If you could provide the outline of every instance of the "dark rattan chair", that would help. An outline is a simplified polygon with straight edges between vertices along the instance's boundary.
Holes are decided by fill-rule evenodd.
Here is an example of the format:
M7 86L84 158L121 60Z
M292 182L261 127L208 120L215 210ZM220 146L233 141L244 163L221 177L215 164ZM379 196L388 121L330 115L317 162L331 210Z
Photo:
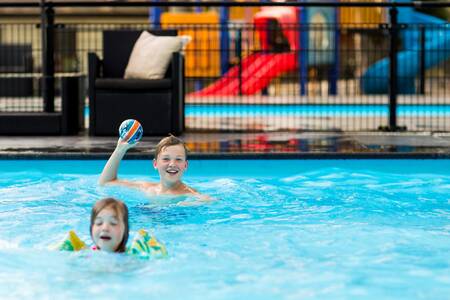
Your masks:
M140 121L144 129L144 135L155 135L180 134L184 129L184 59L180 53L173 53L169 67L163 79L148 80L138 79L122 79L133 47L141 32L136 30L103 31L103 61L94 53L89 53L89 106L90 120L89 129L90 135L117 135L119 125L123 120L132 118ZM177 30L158 30L149 32L155 35L177 36Z

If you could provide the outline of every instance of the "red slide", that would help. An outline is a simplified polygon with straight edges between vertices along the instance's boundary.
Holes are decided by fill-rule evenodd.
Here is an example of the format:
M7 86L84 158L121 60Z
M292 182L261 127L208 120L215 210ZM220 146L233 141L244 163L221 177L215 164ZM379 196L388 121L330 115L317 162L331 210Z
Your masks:
M243 59L242 64L241 82L242 84L241 91L243 95L251 95L257 93L267 86L273 78L277 77L283 73L296 69L298 59L293 51L288 53L255 53ZM235 66L228 71L223 77L209 86L199 91L190 94L189 96L228 96L239 95L239 66Z

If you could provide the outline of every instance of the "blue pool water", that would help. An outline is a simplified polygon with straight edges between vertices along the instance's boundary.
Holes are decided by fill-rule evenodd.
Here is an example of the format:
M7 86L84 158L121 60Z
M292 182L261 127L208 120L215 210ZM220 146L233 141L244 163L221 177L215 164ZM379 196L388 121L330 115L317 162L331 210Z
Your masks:
M0 161L0 299L136 299L143 296L151 299L449 299L450 288L450 160L273 160L191 161L186 176L187 183L217 199L213 204L194 207L177 206L177 200L149 198L139 192L117 187L98 187L96 181L105 161L21 161ZM89 257L47 249L62 238L68 230L75 229L84 240L89 241L89 216L92 203L105 195L124 199L129 206L131 231L147 228L166 244L169 254L168 259L144 261L120 255L97 253ZM122 178L158 180L149 161L123 161L120 172Z

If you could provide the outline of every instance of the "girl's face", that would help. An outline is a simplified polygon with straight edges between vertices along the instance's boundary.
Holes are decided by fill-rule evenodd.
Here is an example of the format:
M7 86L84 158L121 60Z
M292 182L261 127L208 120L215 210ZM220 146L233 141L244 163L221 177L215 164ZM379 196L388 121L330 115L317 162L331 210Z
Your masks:
M154 167L158 170L161 180L167 183L175 183L181 180L183 174L187 167L187 163L185 150L182 145L175 145L171 146L168 146L162 149L157 158L154 162Z
M104 251L111 252L115 252L122 241L124 234L125 226L122 217L117 215L116 211L110 207L106 207L99 212L94 221L92 228L92 234L93 240L96 246L100 249Z

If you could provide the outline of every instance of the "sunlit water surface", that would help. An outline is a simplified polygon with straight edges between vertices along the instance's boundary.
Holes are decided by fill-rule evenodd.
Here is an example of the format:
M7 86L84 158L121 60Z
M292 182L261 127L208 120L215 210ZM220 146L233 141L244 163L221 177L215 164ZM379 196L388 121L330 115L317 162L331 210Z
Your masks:
M188 184L217 200L207 206L178 206L179 199L152 199L136 191L118 187L99 187L96 183L105 161L5 161L0 162L0 299L136 299L143 296L155 299L431 299L450 299L450 160L271 160L191 161L185 179ZM168 247L168 259L145 261L119 254L58 252L47 248L62 239L69 229L73 229L86 241L90 242L89 231L90 210L94 201L106 196L113 196L126 201L130 211L131 236L140 228L148 229ZM122 178L157 181L157 175L149 161L123 161L120 172Z

